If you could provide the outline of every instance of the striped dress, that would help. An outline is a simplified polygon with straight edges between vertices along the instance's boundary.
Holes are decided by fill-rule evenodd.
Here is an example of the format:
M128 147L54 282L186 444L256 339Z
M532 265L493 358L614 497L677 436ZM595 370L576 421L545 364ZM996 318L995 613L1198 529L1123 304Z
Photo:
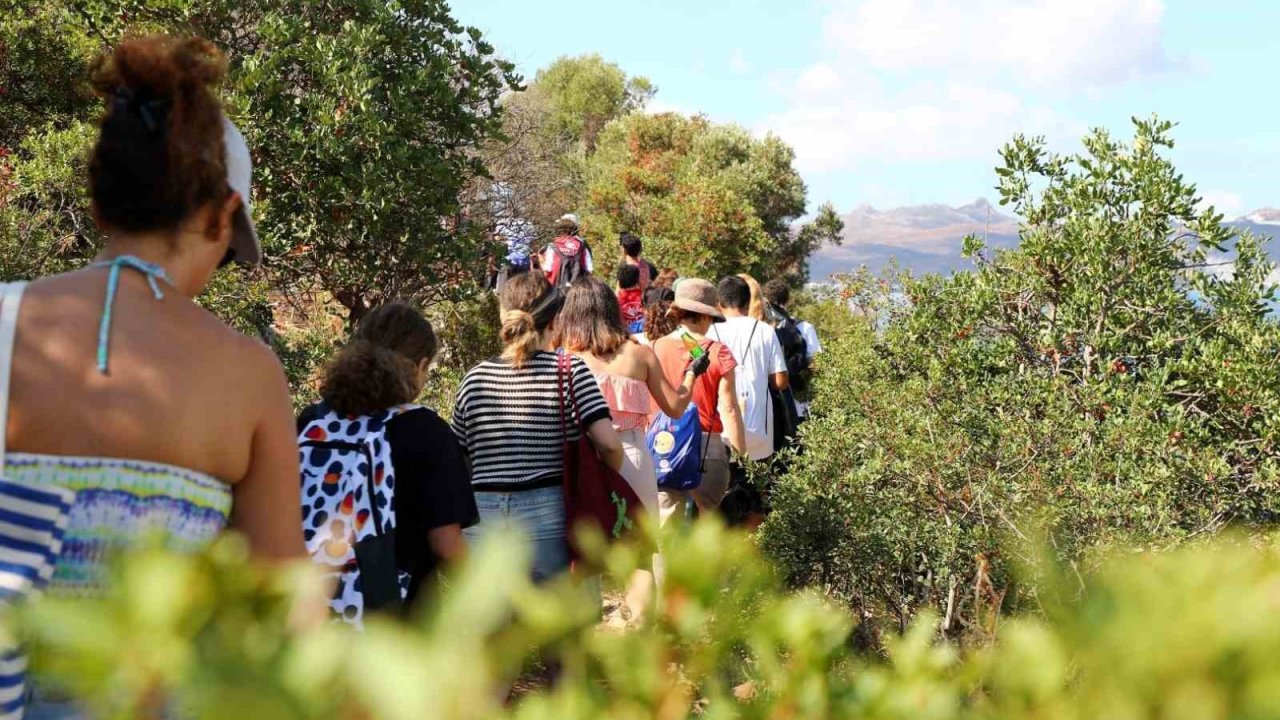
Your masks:
M22 487L64 491L75 498L68 507L59 550L46 593L60 597L92 597L102 591L107 561L117 552L142 539L156 540L175 552L192 553L202 550L226 527L232 504L231 486L201 473L165 464L117 459L9 453L4 456L0 476ZM0 718L17 717L24 703L23 658L9 649L0 656Z

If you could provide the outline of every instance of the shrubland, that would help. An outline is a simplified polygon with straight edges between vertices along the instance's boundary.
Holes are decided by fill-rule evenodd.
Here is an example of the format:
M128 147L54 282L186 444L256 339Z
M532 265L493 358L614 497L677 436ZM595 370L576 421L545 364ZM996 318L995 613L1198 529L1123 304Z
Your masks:
M1002 614L1041 606L1036 584L1010 575L1026 526L1042 527L1055 558L1084 573L1093 566L1099 547L1159 550L1233 526L1250 532L1276 521L1280 328L1270 316L1272 269L1257 237L1234 236L1167 159L1172 124L1155 119L1135 121L1134 139L1125 144L1098 130L1085 138L1083 152L1063 157L1046 152L1042 141L1017 138L1001 152L1000 196L1023 220L1019 248L990 254L976 237L966 241L976 267L949 277L847 277L842 296L868 312L822 355L813 418L803 429L804 451L772 486L773 511L760 540L791 584L815 586L850 604L876 628L904 628L922 610L937 613L947 634L990 636Z
M134 717L150 708L167 707L185 717L408 720L412 718L853 718L907 720L1274 717L1280 710L1280 622L1273 610L1280 577L1280 541L1271 536L1196 541L1167 553L1108 553L1095 570L1079 571L1028 542L1026 552L1039 558L1040 612L1007 619L991 632L993 642L967 648L937 637L941 617L926 611L884 642L882 654L859 653L856 618L818 592L788 592L750 539L707 519L665 537L669 573L650 623L624 633L597 630L598 601L567 580L536 588L525 579L526 545L507 535L483 544L422 609L407 620L372 620L362 635L331 624L310 625L295 610L320 590L309 567L270 571L246 565L245 546L233 536L194 558L143 550L118 566L108 596L101 601L47 600L19 609L17 628L32 650L35 672L84 699L99 718ZM591 554L604 571L623 578L648 552L635 544ZM557 681L508 695L513 682L534 662L555 663Z

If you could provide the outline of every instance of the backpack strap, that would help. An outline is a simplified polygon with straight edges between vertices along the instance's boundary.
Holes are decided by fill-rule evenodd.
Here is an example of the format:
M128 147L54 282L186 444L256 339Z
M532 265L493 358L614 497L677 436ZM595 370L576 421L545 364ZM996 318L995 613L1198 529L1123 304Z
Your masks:
M14 355L17 321L23 293L26 286L25 281L0 285L0 471L4 467L7 433L7 421L9 413L9 396L12 361Z

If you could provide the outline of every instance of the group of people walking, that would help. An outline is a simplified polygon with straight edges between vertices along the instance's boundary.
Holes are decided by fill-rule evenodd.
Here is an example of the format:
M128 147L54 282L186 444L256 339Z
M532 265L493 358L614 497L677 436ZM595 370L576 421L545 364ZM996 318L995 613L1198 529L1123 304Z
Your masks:
M718 281L675 277L644 260L641 239L624 233L619 288L602 282L574 215L562 217L546 250L503 269L499 293L503 352L467 372L448 420L416 403L441 342L420 309L394 302L369 311L322 373L318 402L295 417L282 365L269 348L232 330L194 301L218 268L232 262L254 265L262 255L249 210L250 157L240 133L224 114L212 89L226 69L221 54L205 40L153 37L125 40L94 69L93 86L107 102L90 161L89 189L95 218L108 239L98 259L79 271L0 287L0 499L11 513L0 527L0 584L12 598L45 586L56 593L90 597L102 591L110 553L156 531L175 552L197 552L228 526L244 535L254 557L271 561L309 556L332 574L335 586L330 605L336 617L358 626L367 611L412 605L440 568L463 557L470 542L494 528L520 527L531 545L531 575L538 581L564 573L570 561L563 485L565 443L587 436L604 465L621 474L655 522L664 522L685 511L714 512L737 491L747 492L746 467L775 453L798 366L784 341L798 335L805 363L820 350L815 333L786 315L787 284L733 276ZM69 700L51 688L23 686L21 655L0 656L0 718L27 707L32 717L73 717ZM680 419L697 417L696 482L660 484L680 462L667 446ZM638 612L653 581L640 575L628 596ZM738 520L764 511L757 496Z

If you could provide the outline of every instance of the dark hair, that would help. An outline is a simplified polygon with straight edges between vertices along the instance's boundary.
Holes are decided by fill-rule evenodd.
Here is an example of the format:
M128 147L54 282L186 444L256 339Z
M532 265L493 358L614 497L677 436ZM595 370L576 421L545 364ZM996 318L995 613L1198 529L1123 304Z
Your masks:
M717 295L719 304L723 307L745 312L750 308L751 296L750 288L746 281L736 276L730 276L722 279L717 286Z
M677 322L690 321L698 322L705 318L715 320L711 316L694 311L672 306L669 311L671 317Z
M677 271L672 268L664 268L659 273L657 278L652 281L651 285L659 287L673 287L674 283L679 278Z
M646 306L643 332L650 342L670 334L677 328L678 322L674 316L670 314L671 306L671 300L663 300Z
M789 304L790 298L790 288L787 282L779 278L776 278L766 283L762 289L762 294L771 304L785 308Z
M628 264L624 262L618 267L616 275L619 288L624 289L636 288L640 283L640 270L638 266Z
M610 356L629 340L629 335L622 321L620 308L616 295L605 283L589 274L576 279L569 289L557 328L557 344L573 352L589 352L598 356Z
M549 327L559 313L564 299L541 272L523 272L507 279L500 294L500 303L502 307L500 337L504 345L503 358L510 360L515 367L521 368L528 358L538 351L541 341L541 333Z
M619 237L620 244L626 255L632 258L637 258L642 254L643 244L639 237L629 232L622 232Z
M576 235L579 228L573 221L566 218L560 218L553 226L557 236L569 236Z
M651 305L655 303L664 301L669 303L675 300L675 294L673 289L669 287L657 286L651 285L645 292L643 298L645 305Z
M429 321L417 308L402 302L392 302L378 307L361 319L351 339L325 368L319 395L330 408L342 415L363 416L413 401L422 389L418 384L418 366L422 361L434 359L438 349L437 338Z
M204 205L225 199L230 192L226 176L222 108L210 86L223 78L226 68L225 58L211 43L203 39L156 36L123 40L110 55L97 59L90 76L94 90L107 99L107 109L99 124L99 136L91 154L89 167L90 193L98 218L109 227L134 232L171 229Z

